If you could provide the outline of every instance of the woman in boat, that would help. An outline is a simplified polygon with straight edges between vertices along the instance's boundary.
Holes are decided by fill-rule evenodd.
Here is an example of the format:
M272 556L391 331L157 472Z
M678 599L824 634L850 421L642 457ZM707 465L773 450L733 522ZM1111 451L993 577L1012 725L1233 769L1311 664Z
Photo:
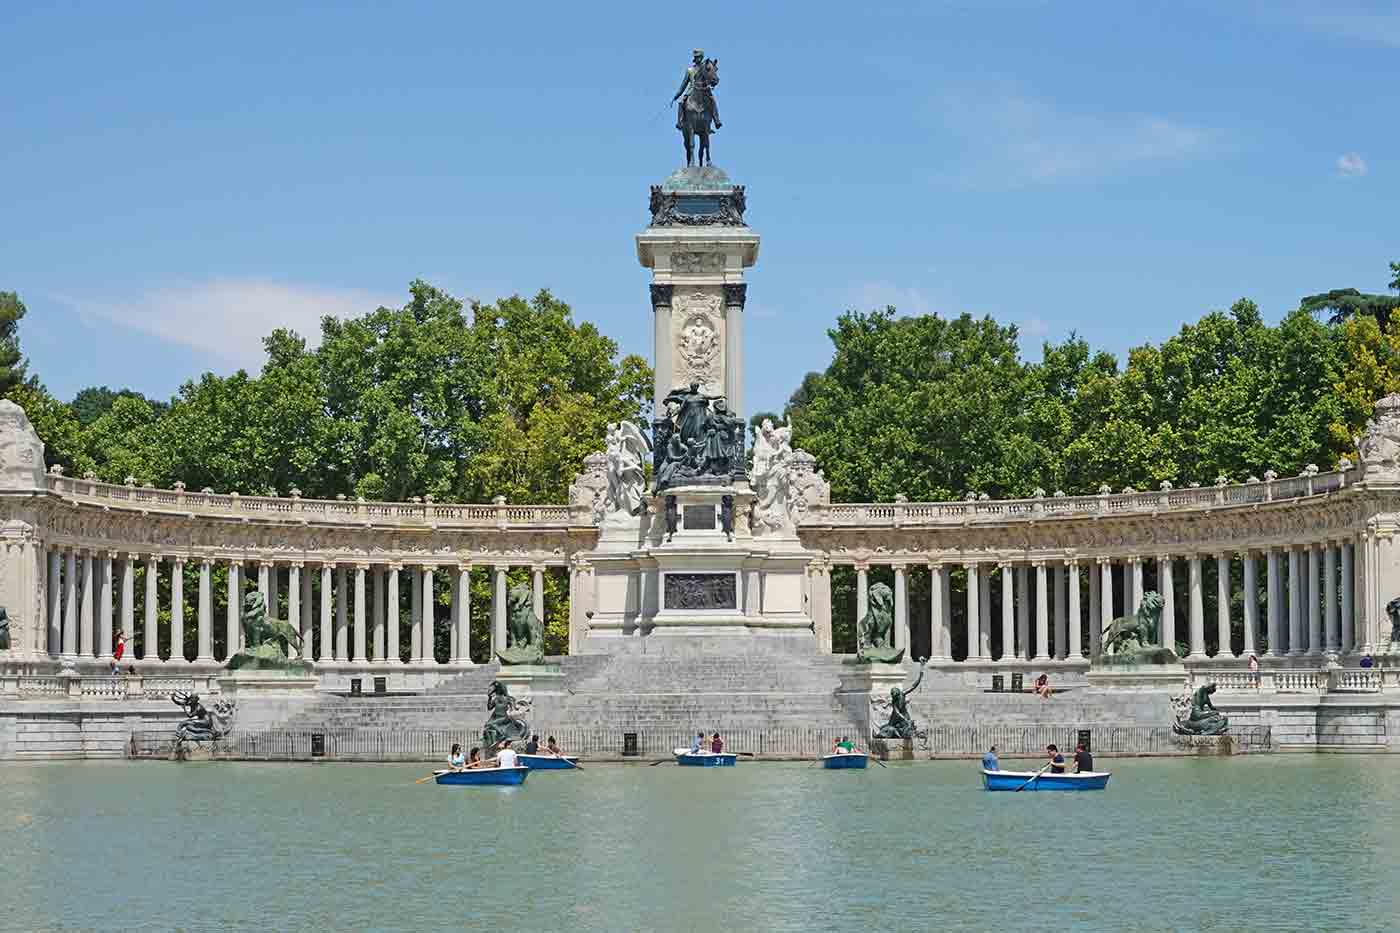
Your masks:
M548 753L556 757L562 757L562 752L556 741L555 736L548 736L546 748Z
M451 748L449 759L449 764L452 770L457 771L463 770L466 766L466 759L462 753L462 748L460 744L454 743Z
M723 748L723 742L718 731L713 734L711 745L711 752L714 754L722 754Z
M467 762L464 767L467 769L479 769L482 765L480 751L480 747L471 747Z

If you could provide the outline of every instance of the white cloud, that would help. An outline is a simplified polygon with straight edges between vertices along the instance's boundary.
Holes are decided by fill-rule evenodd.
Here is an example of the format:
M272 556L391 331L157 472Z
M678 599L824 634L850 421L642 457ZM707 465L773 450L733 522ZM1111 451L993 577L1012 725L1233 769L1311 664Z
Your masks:
M1350 152L1339 156L1336 161L1337 172L1344 177L1358 177L1366 175L1368 171L1368 165L1360 155L1354 152Z
M848 306L861 311L881 310L887 306L894 306L900 313L908 315L926 315L934 312L933 302L918 288L897 286L889 282L863 282L850 291L847 301Z
M214 280L205 282L161 287L131 297L112 300L56 296L84 316L130 327L164 340L212 353L234 365L254 369L260 368L265 358L262 341L274 328L290 328L306 338L310 347L319 343L321 317L328 315L343 318L363 315L382 305L394 306L403 303L390 296L359 290L255 280Z
M1178 162L1204 156L1224 148L1225 137L1221 131L1155 114L1090 114L1063 112L1048 102L1004 89L973 89L943 97L938 114L947 129L966 142L966 161L975 166L962 180L983 184L1017 186L1106 177L1145 164Z
M1027 339L1041 340L1050 334L1050 324L1039 317L1032 317L1016 323L1020 337Z
M1400 13L1389 3L1366 4L1333 2L1325 5L1310 3L1289 4L1279 7L1266 3L1262 8L1264 15L1277 19L1290 20L1308 29L1342 38L1400 48Z

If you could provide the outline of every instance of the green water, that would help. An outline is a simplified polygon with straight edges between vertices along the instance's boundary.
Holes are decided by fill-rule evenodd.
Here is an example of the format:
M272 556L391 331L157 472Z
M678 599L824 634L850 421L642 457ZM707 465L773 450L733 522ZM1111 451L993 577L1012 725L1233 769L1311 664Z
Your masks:
M426 769L412 765L87 763L5 765L0 862L0 929L537 930L891 930L952 929L1229 930L1395 929L1400 906L1400 834L1396 830L1400 761L1378 757L1257 756L1230 760L1105 760L1115 776L1104 794L985 794L971 762L907 764L860 772L829 772L799 764L742 764L732 769L594 765L581 772L539 772L519 789L414 786Z

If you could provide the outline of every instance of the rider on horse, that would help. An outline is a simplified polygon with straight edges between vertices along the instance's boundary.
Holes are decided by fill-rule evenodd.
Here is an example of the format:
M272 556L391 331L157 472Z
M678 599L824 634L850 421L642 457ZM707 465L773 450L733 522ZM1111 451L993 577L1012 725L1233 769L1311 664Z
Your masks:
M717 72L712 63L705 60L703 51L696 48L693 52L693 61L686 71L679 89L673 97L673 102L679 101L676 129L684 130L685 111L689 109L706 117L712 122L715 131L722 126L712 88L718 81Z

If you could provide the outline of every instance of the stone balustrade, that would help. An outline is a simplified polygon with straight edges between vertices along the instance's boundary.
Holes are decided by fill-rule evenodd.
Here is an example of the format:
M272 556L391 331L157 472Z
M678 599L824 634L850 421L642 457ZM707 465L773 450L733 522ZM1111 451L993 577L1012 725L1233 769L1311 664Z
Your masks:
M78 675L74 674L42 675L0 674L0 698L12 700L61 700L73 699L97 701L155 700L168 701L172 693L183 692L204 695L220 693L218 678L226 673L220 669L179 677L142 675Z

